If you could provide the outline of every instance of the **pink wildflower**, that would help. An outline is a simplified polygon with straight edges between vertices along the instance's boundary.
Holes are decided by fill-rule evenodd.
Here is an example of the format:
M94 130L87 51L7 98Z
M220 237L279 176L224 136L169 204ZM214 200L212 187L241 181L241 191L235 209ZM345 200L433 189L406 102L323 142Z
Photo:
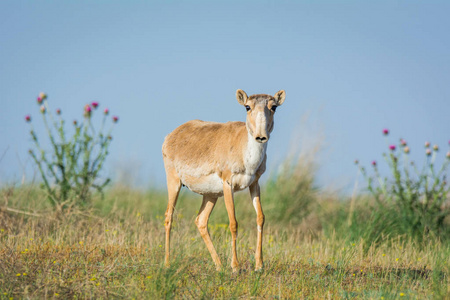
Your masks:
M438 151L439 149L438 145L434 145L433 148L434 151Z
M25 118L26 122L30 122L31 120L31 116L30 115L26 115Z
M407 144L407 143L404 139L400 139L400 143L402 146L406 146Z
M391 151L395 151L396 147L395 145L390 145L389 148Z
M424 145L427 149L430 145L430 142L426 141Z
M43 99L41 97L37 97L37 103L40 104L42 103Z
M382 131L384 135L388 135L389 134L389 130L387 129L383 129L383 131Z
M426 155L429 156L430 156L432 152L431 151L430 149L426 149Z
M61 109L58 108L56 111L56 112L59 116L61 113Z
M44 100L48 97L47 96L45 93L41 92L39 95L39 99L40 97L43 101Z
M43 105L41 105L40 110L42 114L45 114L46 110L45 106Z
M95 110L99 105L99 103L94 101L94 102L91 103L92 106Z
M113 116L112 118L114 123L117 123L119 119L117 116Z
M375 167L377 164L377 163L374 159L374 162L373 160L371 164Z
M450 159L450 151L448 151L446 155L447 158Z
M105 108L104 113L106 115L110 114L109 113L109 109L107 108Z
M410 152L410 148L407 146L405 147L404 147L403 151L404 149L404 153L408 154Z
M88 104L86 104L84 108L84 116L86 117L90 117L92 109L90 105Z

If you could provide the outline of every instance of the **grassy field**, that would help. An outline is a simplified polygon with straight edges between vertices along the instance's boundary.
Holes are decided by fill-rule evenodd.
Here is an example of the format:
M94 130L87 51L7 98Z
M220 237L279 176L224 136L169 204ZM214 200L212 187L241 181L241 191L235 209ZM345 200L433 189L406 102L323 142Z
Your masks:
M450 243L435 239L417 243L404 236L384 237L371 242L356 234L349 223L349 202L323 193L313 188L312 181L299 173L301 184L290 190L291 204L307 212L289 210L273 202L290 195L270 191L277 182L269 182L264 193L273 197L263 199L266 217L263 247L265 267L263 272L253 272L256 237L255 216L248 193L240 193L236 199L236 210L239 223L238 254L242 269L239 274L232 274L230 266L230 236L224 203L219 202L212 214L209 229L216 248L226 268L218 273L194 224L194 219L201 202L200 197L184 190L177 206L173 231L172 264L170 268L163 267L164 249L164 235L163 216L166 204L165 193L161 191L140 191L117 187L109 190L104 197L95 196L90 210L72 210L62 215L53 213L46 204L44 195L35 186L22 186L18 188L2 188L1 193L5 202L0 217L0 298L88 298L209 299L213 298L234 299L239 298L272 299L437 299L450 297L449 273ZM360 198L353 209L354 220L360 231L371 225L364 213L370 200Z

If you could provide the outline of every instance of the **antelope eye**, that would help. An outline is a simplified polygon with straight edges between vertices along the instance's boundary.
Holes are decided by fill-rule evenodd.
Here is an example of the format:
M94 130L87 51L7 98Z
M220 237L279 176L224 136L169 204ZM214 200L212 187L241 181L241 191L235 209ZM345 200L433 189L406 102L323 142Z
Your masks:
M275 105L271 107L271 111L272 109L275 113L277 106Z
M248 112L250 110L250 106L246 105L248 106L245 106L245 107Z

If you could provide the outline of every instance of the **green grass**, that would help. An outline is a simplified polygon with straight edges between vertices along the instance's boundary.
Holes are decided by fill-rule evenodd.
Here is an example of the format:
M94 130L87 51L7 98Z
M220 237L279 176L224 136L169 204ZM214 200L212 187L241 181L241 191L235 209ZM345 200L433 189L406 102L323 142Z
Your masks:
M165 191L141 191L124 188L109 189L104 198L94 197L91 211L72 210L64 215L54 214L47 205L43 194L33 186L1 189L1 196L8 204L0 213L0 298L80 298L217 299L253 298L258 299L442 299L450 297L449 279L450 265L450 243L433 237L424 242L418 242L403 236L379 236L375 242L364 234L371 229L367 199L358 200L353 213L353 224L348 224L349 202L319 193L316 189L307 197L313 197L314 201L303 199L301 189L292 188L291 198L284 193L280 196L268 185L262 199L266 215L263 249L265 267L263 272L254 272L254 254L256 242L256 218L248 193L240 193L236 198L236 211L239 224L238 253L242 271L238 274L233 274L230 267L231 251L227 216L223 201L219 201L211 217L209 228L216 249L226 269L218 273L194 223L194 219L202 198L187 191L182 192L174 218L171 264L170 268L164 268L164 235L163 216L166 206ZM276 203L282 199L309 211L307 215L291 209L289 218L280 218L283 207L278 209ZM13 212L10 208L35 215Z

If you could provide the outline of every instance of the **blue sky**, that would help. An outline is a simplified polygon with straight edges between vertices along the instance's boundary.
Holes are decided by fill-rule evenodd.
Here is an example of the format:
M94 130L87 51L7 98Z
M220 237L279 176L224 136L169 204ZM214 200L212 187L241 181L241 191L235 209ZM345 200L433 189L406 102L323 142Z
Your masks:
M165 135L182 123L192 119L217 121L244 120L246 111L235 99L235 89L244 89L248 94L261 93L275 94L280 89L286 90L286 101L277 111L275 128L268 149L269 165L268 172L275 170L293 144L300 149L309 147L314 141L321 140L318 179L321 185L347 188L352 186L356 176L355 157L368 166L373 159L380 160L387 147L380 130L388 127L391 131L391 143L403 137L410 143L413 158L423 160L423 142L428 140L441 146L441 157L445 155L450 134L450 20L448 16L450 4L443 1L341 1L230 1L160 1L0 1L0 158L0 184L20 182L24 173L29 181L35 172L27 152L31 145L28 126L23 117L30 113L37 129L42 128L35 99L40 91L48 92L50 107L61 108L67 120L80 119L83 105L92 101L99 101L102 109L106 107L121 118L113 133L114 138L105 174L121 180L140 186L164 186L165 178L160 148Z

